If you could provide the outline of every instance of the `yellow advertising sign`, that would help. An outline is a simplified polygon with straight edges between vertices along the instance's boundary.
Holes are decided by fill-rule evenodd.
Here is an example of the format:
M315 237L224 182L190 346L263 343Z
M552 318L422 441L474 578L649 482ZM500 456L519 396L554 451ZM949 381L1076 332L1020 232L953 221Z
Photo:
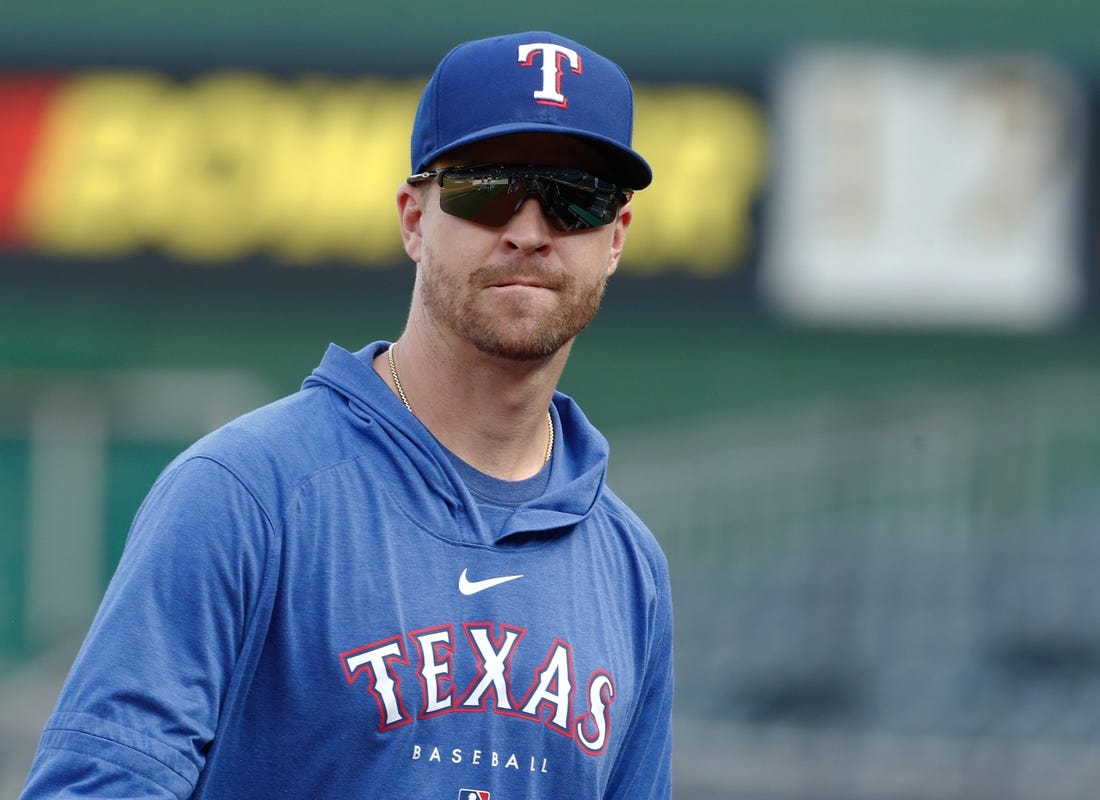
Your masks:
M409 169L408 138L422 82L309 76L286 82L255 73L220 72L183 84L149 72L88 72L59 81L42 109L17 187L8 187L11 205L7 240L35 251L77 257L114 257L156 248L186 262L217 264L258 253L303 266L333 259L373 266L402 260L393 195ZM733 272L753 235L748 211L764 178L768 139L761 110L753 98L713 86L639 87L635 144L653 165L657 179L633 202L638 225L632 228L623 270L650 274L677 268L701 276Z

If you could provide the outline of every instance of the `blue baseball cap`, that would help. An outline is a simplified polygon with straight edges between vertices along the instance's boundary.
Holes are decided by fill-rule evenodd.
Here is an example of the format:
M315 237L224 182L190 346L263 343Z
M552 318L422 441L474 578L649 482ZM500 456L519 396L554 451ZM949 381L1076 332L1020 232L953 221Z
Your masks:
M436 158L459 147L490 138L517 133L535 132L565 134L587 140L603 152L616 179L626 188L641 189L652 183L652 170L646 161L631 147L633 120L633 90L624 72L617 64L576 42L549 32L526 32L471 41L455 47L442 59L424 90L418 106L411 137L411 160L414 173L425 171Z

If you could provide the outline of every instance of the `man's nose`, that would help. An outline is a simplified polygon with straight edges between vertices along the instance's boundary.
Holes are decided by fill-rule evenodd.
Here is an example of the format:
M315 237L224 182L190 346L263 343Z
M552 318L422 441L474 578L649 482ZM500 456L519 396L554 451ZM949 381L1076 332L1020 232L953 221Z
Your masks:
M522 203L519 209L508 222L504 229L504 239L510 246L525 252L536 252L548 246L552 232L551 226L545 216L539 200L530 194Z

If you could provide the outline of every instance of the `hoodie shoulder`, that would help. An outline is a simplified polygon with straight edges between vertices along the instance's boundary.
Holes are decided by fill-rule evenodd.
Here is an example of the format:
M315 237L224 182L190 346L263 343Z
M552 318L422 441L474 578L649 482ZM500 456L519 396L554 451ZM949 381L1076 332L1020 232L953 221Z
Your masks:
M238 417L200 439L178 456L165 471L165 475L186 460L203 458L219 463L259 496L273 501L272 495L284 497L311 474L362 455L367 433L375 423L373 404L384 386L370 368L369 361L331 345L321 364L296 392Z

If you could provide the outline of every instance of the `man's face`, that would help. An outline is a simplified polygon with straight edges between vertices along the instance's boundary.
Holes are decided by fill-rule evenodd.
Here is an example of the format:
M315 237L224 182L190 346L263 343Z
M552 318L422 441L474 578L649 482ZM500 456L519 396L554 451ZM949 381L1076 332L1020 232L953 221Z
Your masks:
M617 266L631 215L629 204L623 207L615 223L578 232L559 232L548 223L536 198L530 197L505 226L497 228L479 225L445 213L439 208L436 182L416 188L403 187L399 196L407 252L419 264L415 299L432 322L445 334L465 340L486 355L525 362L552 356L589 324L599 307L607 279ZM553 134L519 134L479 143L448 155L446 166L491 163L569 166L600 173L603 162L596 151L577 139Z

